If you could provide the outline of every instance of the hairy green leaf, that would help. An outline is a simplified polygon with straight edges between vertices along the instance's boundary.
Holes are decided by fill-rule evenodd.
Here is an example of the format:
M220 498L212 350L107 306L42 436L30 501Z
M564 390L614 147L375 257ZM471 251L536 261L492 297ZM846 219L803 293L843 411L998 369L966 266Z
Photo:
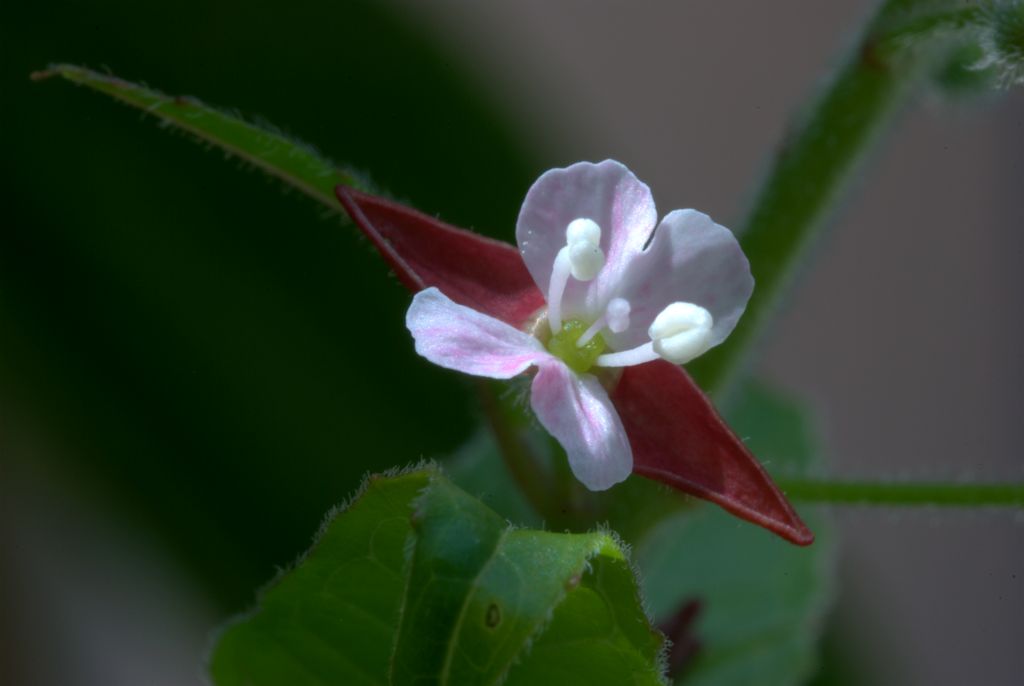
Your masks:
M516 529L484 505L450 483L430 467L391 477L372 477L349 506L330 517L317 543L300 563L263 593L257 608L225 629L211 660L211 673L216 684L549 684L560 684L576 675L596 684L662 684L660 656L662 639L643 613L633 575L620 544L610 533L566 534Z
M245 121L240 117L210 106L191 96L173 96L112 76L74 65L57 64L32 75L33 79L39 80L57 76L104 93L157 118L166 125L176 127L221 148L228 154L236 156L289 184L338 213L341 209L334 197L333 188L339 184L363 187L355 173L340 168L322 156L310 146L270 128Z

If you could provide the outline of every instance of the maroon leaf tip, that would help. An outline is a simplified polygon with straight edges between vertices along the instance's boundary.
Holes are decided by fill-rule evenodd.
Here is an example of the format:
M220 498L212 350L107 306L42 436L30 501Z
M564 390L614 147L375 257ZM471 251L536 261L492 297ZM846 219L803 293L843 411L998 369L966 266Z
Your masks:
M813 543L814 535L802 521L758 461L720 417L707 397L682 368L662 360L625 369L611 396L630 439L634 457L634 473L659 481L684 492L715 503L736 516L763 527L798 545L804 546Z
M518 327L544 306L545 302L515 247L450 225L403 205L341 185L335 188L336 195L353 221L370 240L396 273L402 284L414 292L429 287L437 287L452 300Z

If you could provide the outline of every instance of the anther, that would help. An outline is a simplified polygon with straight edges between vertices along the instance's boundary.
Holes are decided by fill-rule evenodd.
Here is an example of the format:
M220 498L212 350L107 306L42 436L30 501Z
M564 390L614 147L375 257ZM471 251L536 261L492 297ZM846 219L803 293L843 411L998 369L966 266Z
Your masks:
M596 245L600 243L601 231L600 227L594 220L587 218L576 218L567 225L566 232L566 242L568 246L581 240L586 240Z
M684 364L699 356L710 347L713 319L711 314L704 308L691 303L677 302L665 308L655 319L647 331L652 341L629 350L605 354L598 357L594 364L605 367L621 367L637 365L663 358L675 364Z
M604 255L598 245L586 239L582 239L567 245L572 277L580 281L590 281L596 277L604 265Z
M613 298L609 303L606 309L606 316L608 328L615 333L620 333L629 327L631 307L629 302L622 298Z
M683 302L676 302L665 308L655 319L648 331L653 343L653 350L661 357L676 364L684 364L704 353L710 346L713 318L709 311L699 305Z
M595 278L604 266L605 256L600 247L601 230L599 225L590 218L578 218L571 221L566 228L566 246L559 250L553 265L548 294L548 317L553 334L561 330L561 303L570 275L577 280L586 282Z

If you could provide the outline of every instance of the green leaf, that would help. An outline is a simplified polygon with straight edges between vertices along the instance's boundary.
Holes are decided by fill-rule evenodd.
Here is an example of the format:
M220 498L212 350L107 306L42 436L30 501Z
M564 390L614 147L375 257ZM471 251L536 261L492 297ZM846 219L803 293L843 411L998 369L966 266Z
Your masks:
M77 84L89 87L158 118L163 124L175 127L221 148L227 153L238 157L292 186L336 212L341 211L332 189L340 184L364 187L354 172L342 169L323 157L311 146L266 127L247 122L239 117L212 107L191 96L173 96L109 75L102 74L83 67L66 64L55 64L31 77L38 80L59 76Z
M611 533L565 534L517 529L429 467L392 477L373 477L348 507L332 516L308 556L261 595L257 609L228 627L215 647L210 670L216 684L530 684L559 684L582 676L594 684L662 684L660 660L662 638L646 619L624 550Z
M695 661L684 674L683 684L707 686L760 683L776 686L801 683L814 672L821 627L831 599L833 585L834 537L828 522L816 512L808 512L807 521L816 534L816 542L808 548L793 547L755 527L746 526L718 509L706 507L662 521L637 547L637 562L643 577L645 594L656 617L664 621L690 600L699 600L703 608L695 630L701 646ZM801 475L814 471L812 444L803 416L796 406L755 385L742 390L730 421L775 474Z
M261 595L258 609L229 626L219 639L209 669L216 684L303 684L344 683L353 685L385 683L396 623L404 591L404 547L410 532L410 504L429 483L430 472L416 471L390 478L370 477L352 503L330 516L316 544L302 560Z

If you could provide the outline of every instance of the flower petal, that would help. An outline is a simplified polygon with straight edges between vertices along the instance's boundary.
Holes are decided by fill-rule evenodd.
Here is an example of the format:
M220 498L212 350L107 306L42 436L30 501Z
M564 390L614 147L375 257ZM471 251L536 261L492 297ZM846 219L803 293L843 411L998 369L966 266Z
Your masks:
M418 291L430 286L439 287L454 301L518 327L545 305L544 296L538 291L514 246L454 227L408 207L343 186L339 186L334 190L346 211L396 272L400 281L410 290Z
M734 515L765 528L798 545L809 545L814 537L756 459L721 419L707 398L681 367L662 361L625 368L611 397L629 436L634 455L634 472L717 504Z
M522 257L540 291L547 295L554 260L559 250L566 245L566 228L571 221L578 218L592 219L602 228L600 246L605 255L605 265L598 277L587 283L570 280L563 299L562 311L568 316L597 317L629 262L642 250L657 221L655 206L649 188L641 182L621 163L611 160L598 163L580 162L563 169L553 169L544 173L528 191L517 222L516 237Z
M416 294L406 316L406 324L414 338L417 353L439 366L478 376L502 379L512 378L539 361L551 358L537 339L497 319L454 302L436 288L430 287Z
M595 491L605 490L627 478L631 472L633 463L631 449L621 421L604 389L594 376L587 374L577 374L553 357L550 362L540 364L531 389L531 404L540 422L559 442L566 451L571 469L576 477L589 489Z
M616 350L630 349L648 341L647 328L664 308L676 301L693 303L707 309L715 321L711 333L711 346L718 345L730 334L745 309L754 285L748 261L731 230L713 222L707 215L694 210L677 210L668 214L659 225L649 247L628 266L617 295L630 301L630 327L622 333L606 335L607 342Z

